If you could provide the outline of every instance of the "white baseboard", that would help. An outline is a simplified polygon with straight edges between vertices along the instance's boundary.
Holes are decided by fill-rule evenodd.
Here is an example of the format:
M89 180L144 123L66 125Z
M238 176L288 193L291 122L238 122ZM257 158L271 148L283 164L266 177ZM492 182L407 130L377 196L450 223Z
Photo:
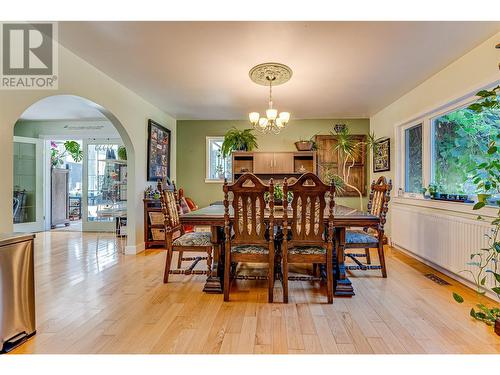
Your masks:
M411 251L400 246L395 243L392 243L391 246L401 252L420 261L428 266L433 268L442 273L464 285L475 291L477 290L477 286L469 280L454 272L448 270L412 252ZM491 299L496 301L496 295L489 290L485 290L486 292L486 296Z
M125 248L125 255L135 255L145 251L145 244L144 242L136 245L127 245Z

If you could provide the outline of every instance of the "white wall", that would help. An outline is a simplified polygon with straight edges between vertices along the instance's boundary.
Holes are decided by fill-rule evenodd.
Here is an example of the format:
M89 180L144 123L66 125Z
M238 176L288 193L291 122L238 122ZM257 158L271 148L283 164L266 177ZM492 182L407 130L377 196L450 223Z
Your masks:
M498 66L500 62L500 50L495 48L496 44L500 42L500 33L496 34L412 90L370 118L370 129L379 137L391 137L391 172L373 173L370 167L370 179L376 179L380 174L395 180L396 167L396 142L394 138L395 128L400 125L421 116L465 95L476 92L477 89L494 82L500 78L500 72ZM389 233L395 229L391 222L391 211L388 215L387 231ZM395 184L393 194L397 193L397 188Z
M132 253L142 250L143 242L143 190L146 184L147 132L147 120L150 118L172 130L171 173L175 179L176 165L176 120L88 63L64 47L59 45L59 88L55 90L22 90L16 91L0 90L0 147L2 154L0 161L0 173L2 180L0 187L0 212L7 213L12 212L13 168L13 133L14 125L24 110L37 101L45 97L55 95L76 95L87 99L103 107L120 134L129 152L129 160L134 162L129 163L129 179L134 182L128 188L128 212L129 228L136 228L129 231L127 252ZM0 215L0 232L10 232L13 227L11 214Z

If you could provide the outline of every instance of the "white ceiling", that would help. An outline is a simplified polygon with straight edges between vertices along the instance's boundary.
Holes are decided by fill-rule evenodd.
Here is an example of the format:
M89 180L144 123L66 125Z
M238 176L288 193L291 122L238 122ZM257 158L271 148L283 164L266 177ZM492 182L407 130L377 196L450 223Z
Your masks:
M368 117L392 102L500 30L500 22L61 22L59 26L59 38L62 44L115 79L178 119L245 119L249 111L264 111L267 105L267 89L252 82L248 76L249 69L256 64L271 61L288 64L295 73L289 82L273 90L275 105L280 111L289 110L294 118Z
M42 99L29 107L20 117L21 120L107 120L105 116L91 102L76 96L68 95L58 95Z

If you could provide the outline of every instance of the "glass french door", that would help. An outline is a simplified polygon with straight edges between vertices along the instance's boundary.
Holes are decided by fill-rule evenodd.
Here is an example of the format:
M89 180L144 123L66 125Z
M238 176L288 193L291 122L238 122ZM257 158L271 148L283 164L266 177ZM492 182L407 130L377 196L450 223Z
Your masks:
M84 176L83 185L83 197L82 206L83 212L82 229L85 231L113 231L115 227L115 218L120 211L126 208L126 202L121 198L120 181L120 173L122 170L122 164L127 162L120 161L117 156L118 148L123 142L116 140L94 140L84 142L85 156L83 171Z
M35 232L44 230L43 178L43 139L20 137L15 136L14 139L14 164L13 168L14 172L13 181L13 220L15 232Z

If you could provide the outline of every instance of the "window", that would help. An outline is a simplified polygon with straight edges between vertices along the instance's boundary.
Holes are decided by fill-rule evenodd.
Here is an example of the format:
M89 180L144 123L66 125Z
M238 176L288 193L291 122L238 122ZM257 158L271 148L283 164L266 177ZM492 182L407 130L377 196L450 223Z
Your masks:
M231 181L231 157L222 158L221 149L224 137L206 137L206 182L223 182L225 178Z
M404 133L405 143L405 191L411 193L420 193L423 185L422 180L422 124L420 124L406 129Z
M477 194L485 194L487 205L496 205L500 197L497 191L486 186L486 190L476 185L482 179L474 178L477 174L479 165L498 160L499 152L488 153L492 142L498 142L500 131L500 107L490 106L479 113L469 110L469 106L479 100L475 93L416 118L410 122L398 126L396 135L398 150L397 158L399 171L397 175L398 195L416 198L429 198L470 203L478 199ZM496 81L491 87L496 87L500 81Z
M489 141L495 138L500 130L500 109L497 108L479 113L475 113L465 108L460 108L432 119L431 138L431 181L436 184L440 192L448 194L476 194L476 187L471 178L475 174L474 167L488 160L487 150Z

